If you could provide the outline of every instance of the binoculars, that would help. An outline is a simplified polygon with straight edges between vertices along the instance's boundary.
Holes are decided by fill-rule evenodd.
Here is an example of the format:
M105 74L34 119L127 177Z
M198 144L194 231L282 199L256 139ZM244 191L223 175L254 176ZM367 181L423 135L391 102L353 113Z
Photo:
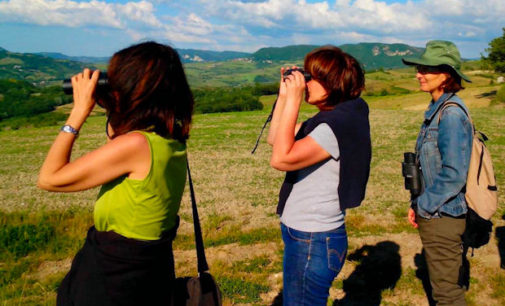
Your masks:
M413 199L420 195L422 192L423 187L421 179L422 174L417 162L416 161L416 154L411 152L404 152L404 160L402 163L402 174L404 178L405 182L405 189L410 191L411 195L411 199Z
M284 79L288 76L292 74L293 72L298 71L303 74L304 78L305 78L305 82L307 82L311 80L311 75L303 70L304 69L298 68L292 68L294 69L289 69L285 71L284 70L283 77Z
M96 92L99 92L106 91L108 87L108 82L107 73L101 71L99 75L99 78L97 83ZM73 88L71 83L71 79L65 79L62 84L62 88L65 94L69 95L73 94Z

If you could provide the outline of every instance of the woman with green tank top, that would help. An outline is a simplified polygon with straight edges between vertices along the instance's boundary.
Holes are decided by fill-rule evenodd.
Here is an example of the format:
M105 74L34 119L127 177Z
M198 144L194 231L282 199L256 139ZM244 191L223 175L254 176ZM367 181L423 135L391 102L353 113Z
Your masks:
M186 140L188 136L193 108L193 100L179 56L171 47L152 42L146 42L118 51L110 60L107 76L108 85L96 87L100 72L87 69L71 78L74 102L71 113L52 146L40 171L38 183L40 188L58 192L71 192L84 190L101 185L94 211L94 225L90 228L84 245L74 258L71 269L62 282L58 290L57 305L167 305L171 297L170 283L175 277L172 244L178 225L178 211L186 180ZM96 102L107 111L107 144L70 162L71 151L80 129L94 107Z

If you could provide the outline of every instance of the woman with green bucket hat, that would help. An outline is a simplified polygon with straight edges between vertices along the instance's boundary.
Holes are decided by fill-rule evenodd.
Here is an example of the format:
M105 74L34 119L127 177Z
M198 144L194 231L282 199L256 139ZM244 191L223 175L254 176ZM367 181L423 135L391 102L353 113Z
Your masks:
M468 111L464 103L456 94L462 88L462 80L470 82L469 78L461 72L461 58L458 49L451 41L428 41L424 52L419 58L403 58L404 64L417 67L416 77L419 82L421 91L430 93L432 99L426 111L416 144L416 158L422 173L423 190L419 196L413 199L408 214L408 220L419 232L428 269L432 292L430 300L438 305L466 305L464 296L466 277L462 272L463 258L461 234L465 231L467 207L465 199L465 187L472 145L472 125L467 115ZM458 104L443 107L449 101Z

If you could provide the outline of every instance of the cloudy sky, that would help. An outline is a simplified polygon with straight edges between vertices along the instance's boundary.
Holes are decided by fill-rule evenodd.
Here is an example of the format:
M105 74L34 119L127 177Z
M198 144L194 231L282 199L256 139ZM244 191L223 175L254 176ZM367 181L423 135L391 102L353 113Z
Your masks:
M505 25L505 0L334 0L330 1L312 0L147 0L138 1L118 0L0 0L0 47L16 52L60 52L69 55L109 56L115 51L136 42L149 39L167 43L178 48L191 48L211 50L228 50L253 52L262 47L298 44L336 44L367 42L399 42L417 46L424 46L427 40L442 39L455 41L465 58L479 57L491 39L502 35L502 29Z

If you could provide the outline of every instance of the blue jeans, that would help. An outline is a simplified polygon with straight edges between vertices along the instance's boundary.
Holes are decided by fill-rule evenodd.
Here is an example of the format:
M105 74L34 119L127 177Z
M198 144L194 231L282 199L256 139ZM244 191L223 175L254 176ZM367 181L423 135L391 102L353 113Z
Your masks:
M288 227L281 223L282 236L284 243L283 274L283 305L309 305L313 306L318 305L327 305L327 301L329 294L329 289L334 279L340 271L344 263L348 246L346 230L344 225L334 230L323 232L305 232L296 230Z

